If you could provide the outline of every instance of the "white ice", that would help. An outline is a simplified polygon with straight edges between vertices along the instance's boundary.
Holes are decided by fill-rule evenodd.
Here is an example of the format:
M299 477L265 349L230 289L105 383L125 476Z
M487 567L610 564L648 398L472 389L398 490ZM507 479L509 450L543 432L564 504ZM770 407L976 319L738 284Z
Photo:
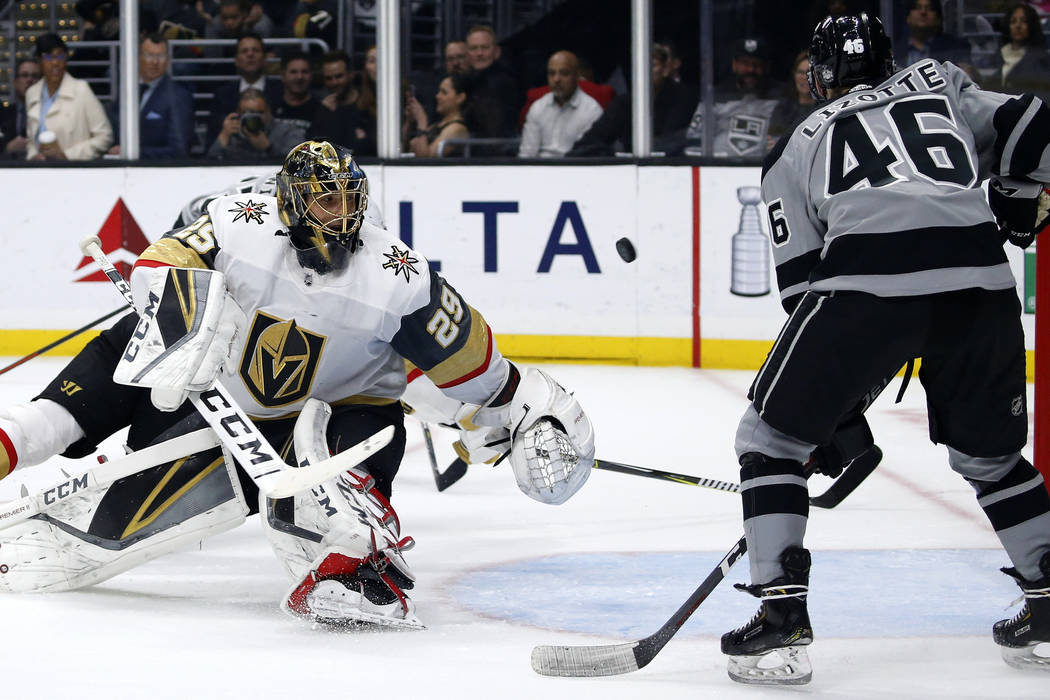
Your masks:
M811 610L817 641L809 648L815 675L810 685L788 689L740 686L728 679L718 642L719 633L747 622L757 601L731 589L730 582L748 580L744 561L649 666L629 675L590 680L538 677L529 666L530 650L537 644L603 644L645 637L671 615L741 534L739 498L735 495L609 472L595 472L584 490L560 508L535 503L517 491L508 467L472 467L465 479L440 495L434 488L418 426L409 420L409 445L394 492L404 531L419 541L408 557L420 580L413 596L426 631L355 633L320 631L283 615L276 606L288 586L254 519L192 551L164 557L88 590L68 594L0 596L2 698L538 698L759 698L798 695L841 698L1050 698L1050 674L1008 668L990 637L990 624L1017 611L1007 607L1020 591L995 569L1009 564L966 483L948 469L943 449L928 443L923 391L916 380L898 406L892 403L896 381L868 414L885 461L860 488L835 510L812 510L807 545L815 553ZM598 457L728 481L739 479L731 442L752 372L559 365L547 369L575 392L597 427ZM0 405L29 399L63 366L63 358L40 358L0 377ZM39 467L18 470L0 484L0 501L16 497L23 482L33 491L60 480L58 469L86 468L58 457ZM439 462L452 460L451 434L438 430ZM814 477L814 494L826 488L827 479ZM102 450L116 455L120 440L113 439Z

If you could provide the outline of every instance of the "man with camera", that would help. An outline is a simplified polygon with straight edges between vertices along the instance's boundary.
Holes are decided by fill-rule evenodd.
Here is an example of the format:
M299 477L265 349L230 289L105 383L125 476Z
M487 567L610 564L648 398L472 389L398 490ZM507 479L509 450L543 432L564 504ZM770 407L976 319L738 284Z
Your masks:
M263 93L255 88L250 88L241 93L236 112L229 113L223 121L221 131L207 153L209 159L233 161L260 161L279 160L293 147L304 140L303 129L290 122L273 119L271 111Z

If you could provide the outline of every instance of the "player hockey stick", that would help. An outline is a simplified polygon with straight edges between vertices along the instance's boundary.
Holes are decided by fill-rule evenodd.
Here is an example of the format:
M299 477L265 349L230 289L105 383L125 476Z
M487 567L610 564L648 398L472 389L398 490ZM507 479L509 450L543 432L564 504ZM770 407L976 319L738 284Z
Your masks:
M596 459L594 467L598 469L632 475L641 476L690 485L694 485L710 489L732 493L740 493L740 488L739 484L717 480L631 465L602 459Z
M36 357L41 355L80 334L100 324L118 314L127 312L127 307L121 307L71 332L20 359L0 369L0 375L5 373Z
M623 674L635 671L647 665L660 651L725 577L733 566L747 551L746 538L741 537L679 609L653 634L640 640L612 645L586 646L534 646L531 657L532 668L536 673L547 676L584 677L605 676Z
M421 422L424 440L435 484L438 492L444 491L463 477L467 469L467 464L461 459L457 457L443 473L438 468L431 432L427 423Z
M327 459L307 466L288 467L228 391L216 380L211 388L202 392L190 392L188 398L218 437L221 442L264 494L271 498L285 498L318 485L358 464L388 444L394 435L394 426L387 426L362 442ZM101 240L96 236L89 236L79 244L83 252L92 257L121 293L128 305L134 308L130 286L120 275L101 248Z
M33 495L23 492L22 498L0 504L0 530L25 520L76 494L85 489L106 485L146 469L172 461L220 445L216 432L210 428L203 428L142 449L120 458L105 462Z
M881 461L883 454L880 448L876 445L872 445L869 449L859 455L849 463L841 475L821 494L817 496L810 497L810 505L824 509L834 508L850 494L871 474Z

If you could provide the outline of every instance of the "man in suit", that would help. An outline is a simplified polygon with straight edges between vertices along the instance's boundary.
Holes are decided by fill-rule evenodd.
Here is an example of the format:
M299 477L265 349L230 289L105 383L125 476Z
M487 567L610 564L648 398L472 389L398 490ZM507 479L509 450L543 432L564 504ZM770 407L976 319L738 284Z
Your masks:
M241 94L249 88L255 88L264 93L267 103L272 105L282 101L283 87L279 80L268 78L265 72L266 60L265 46L261 37L254 33L248 32L241 35L236 45L235 64L238 78L222 85L216 89L210 108L211 115L209 120L207 142L212 144L223 127L223 122L227 115L237 110Z
M14 102L0 101L0 158L24 160L26 156L26 115L25 94L27 89L41 79L42 75L40 64L34 59L26 58L17 63L14 82L15 97Z
M193 96L188 89L174 82L167 70L169 60L167 40L159 34L145 36L140 42L139 57L140 99L139 103L140 159L145 160L178 159L188 157L193 133ZM119 121L119 106L114 102L115 114L111 114L111 120L116 126ZM117 143L108 152L113 155L122 155L121 146Z

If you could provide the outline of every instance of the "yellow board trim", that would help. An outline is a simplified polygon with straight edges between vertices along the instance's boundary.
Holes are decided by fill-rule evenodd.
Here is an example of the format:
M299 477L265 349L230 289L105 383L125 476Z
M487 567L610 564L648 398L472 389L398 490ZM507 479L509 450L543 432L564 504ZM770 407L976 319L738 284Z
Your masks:
M654 366L692 366L692 341L687 338L572 336L556 336L496 334L497 345L503 356L523 362L544 362ZM772 341L748 340L706 339L701 341L701 366L706 369L729 369L758 370L772 345ZM68 333L62 330L0 330L0 356L22 357ZM96 330L78 336L48 352L47 356L72 356L81 350L88 341L99 334ZM1034 352L1029 349L1026 353L1026 370L1029 383L1034 379Z

